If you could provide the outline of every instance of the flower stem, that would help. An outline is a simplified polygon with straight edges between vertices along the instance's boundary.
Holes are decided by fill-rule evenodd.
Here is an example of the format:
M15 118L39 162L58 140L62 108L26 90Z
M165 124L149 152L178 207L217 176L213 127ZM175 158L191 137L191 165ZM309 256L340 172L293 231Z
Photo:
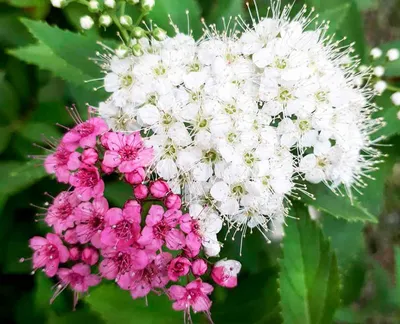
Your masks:
M387 89L391 91L398 92L400 92L400 88L392 85L391 84L387 84Z
M122 36L122 37L126 43L127 47L129 44L129 36L127 32L120 23L118 18L115 13L111 15L111 17L113 21L120 31Z

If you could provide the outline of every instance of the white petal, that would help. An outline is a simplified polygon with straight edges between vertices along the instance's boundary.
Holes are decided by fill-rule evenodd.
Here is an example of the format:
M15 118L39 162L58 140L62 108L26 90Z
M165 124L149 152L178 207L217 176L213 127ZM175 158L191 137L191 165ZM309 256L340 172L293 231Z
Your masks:
M157 164L157 171L160 177L165 178L163 179L169 180L175 177L178 173L178 171L175 162L171 159L166 159L159 161Z
M221 181L217 182L212 186L212 187L210 191L211 196L218 201L223 201L228 198L229 191L230 191L229 187L225 182Z

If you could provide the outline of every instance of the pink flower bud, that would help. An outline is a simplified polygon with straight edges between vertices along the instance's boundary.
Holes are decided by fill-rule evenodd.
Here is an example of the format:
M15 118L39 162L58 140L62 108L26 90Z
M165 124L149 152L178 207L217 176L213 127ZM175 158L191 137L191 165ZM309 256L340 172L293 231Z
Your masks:
M145 170L142 168L137 168L137 169L129 173L126 173L125 176L126 181L131 184L136 185L136 184L140 184L144 181L146 174Z
M137 199L145 199L148 195L149 191L146 185L140 184L136 186L133 191L134 191L134 194Z
M196 276L200 276L206 273L208 267L206 261L202 259L196 259L192 264L192 273Z
M76 244L78 243L78 239L77 234L75 230L76 229L70 229L66 231L64 235L64 241L65 241L70 244Z
M78 247L73 247L69 249L69 256L70 260L74 261L78 261L80 259L81 255L81 253Z
M91 148L84 150L81 156L81 159L83 163L90 165L92 165L96 163L98 159L98 154L96 150L92 148Z
M86 247L82 252L82 254L81 259L87 264L92 265L96 264L99 258L99 255L96 249L92 247Z
M100 141L102 145L105 149L108 149L108 137L110 134L110 132L107 132L105 133L101 136Z
M152 195L156 198L163 198L170 190L169 186L168 185L165 181L161 180L156 180L150 184L150 191Z
M233 260L221 260L216 263L213 268L211 274L212 279L219 285L228 288L233 288L237 286L237 274L240 272L241 266L240 262Z
M103 163L101 166L102 171L106 174L111 174L114 170L113 168L105 166Z
M178 195L171 193L167 195L167 196L165 199L165 206L169 209L180 209L181 207L181 197Z
M187 259L183 257L178 257L170 261L168 268L168 276L170 280L174 281L178 281L180 277L185 275L188 274L190 268L191 262Z

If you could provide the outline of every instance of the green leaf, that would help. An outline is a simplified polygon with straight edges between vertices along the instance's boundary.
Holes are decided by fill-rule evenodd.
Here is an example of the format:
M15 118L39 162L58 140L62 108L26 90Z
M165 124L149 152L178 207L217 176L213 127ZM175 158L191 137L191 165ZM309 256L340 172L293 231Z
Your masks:
M306 203L330 214L337 218L342 218L348 221L377 222L377 218L372 214L357 201L355 199L352 203L348 197L333 193L328 187L323 184L319 184L317 185L307 185L308 191L314 195L315 199L309 197L304 195L302 198Z
M397 304L400 308L400 249L397 245L395 248L394 246L395 262L395 274L396 282L395 297L396 302L397 300Z
M376 0L355 0L355 1L358 6L360 10L366 10L377 9L378 7L378 1Z
M102 319L108 323L141 324L172 324L179 323L183 320L183 316L182 312L177 312L172 309L172 304L165 295L157 296L152 293L148 296L148 307L144 299L133 300L130 295L129 291L125 291L121 289L114 283L103 283L102 285L92 289L90 295L84 301L95 311L101 315Z
M188 31L188 18L189 20L190 30L193 30L193 35L197 38L201 36L202 32L202 26L200 20L200 9L196 0L182 0L178 1L174 0L163 0L161 1L156 1L154 7L148 16L148 18L152 20L156 24L167 31L169 35L174 35L174 30L170 23L168 15L170 15L173 22L182 32L187 33ZM186 16L185 11L189 11L188 17Z
M101 48L97 43L98 39L94 37L90 37L74 33L67 30L62 30L57 27L53 27L44 22L31 20L24 18L20 20L39 41L49 47L52 52L63 60L69 65L81 71L82 75L76 82L82 83L87 80L101 77L101 68L89 59L95 57L97 51L101 50Z
M346 38L345 44L349 44L355 42L354 48L355 48L357 54L364 60L366 56L366 50L364 32L362 18L355 2L351 0L335 0L334 2L330 1L325 1L317 7L317 11L319 14L319 21L325 20L330 21L328 33L332 35L335 34L335 39L341 40L345 36ZM313 2L320 2L318 1L310 1Z
M285 323L290 324L294 323L311 324L319 323L323 324L332 322L333 315L335 310L339 305L340 293L339 275L336 257L330 246L329 242L324 238L321 230L314 221L312 221L304 209L298 208L295 212L299 220L288 221L288 225L285 232L285 236L283 240L283 258L281 261L281 272L279 278L281 298L282 315Z
M393 102L392 102L390 97L392 93L387 91L382 94L383 95L375 97L375 101L378 107L383 107L381 111L375 113L373 117L376 118L380 117L384 119L385 125L372 135L372 138L375 139L382 136L389 137L400 133L400 121L396 114L399 112L399 107L394 106ZM400 64L399 66L399 72L400 70Z
M224 17L227 23L229 18L245 14L245 8L242 0L218 0L212 8L212 10L206 18L206 24L216 23L219 30L222 30L223 26L222 17Z
M107 183L107 184L105 188L105 197L117 207L122 208L124 204L128 199L132 199L133 195L133 191L132 186L131 186L127 183L123 181L119 181L115 182Z
M51 71L54 75L62 78L76 84L85 85L83 81L89 79L90 76L85 75L77 68L68 64L66 61L53 53L50 48L42 43L31 45L15 49L9 50L8 53L30 64L36 65L42 69Z
M47 175L43 167L39 162L35 161L24 162L10 161L5 162L0 162L0 174L2 174L2 180L0 183L0 197L8 197L32 185L43 178Z
M8 145L12 134L11 129L9 126L0 126L0 153L1 153L6 149Z
M241 274L238 279L239 284L235 289L229 290L217 286L213 294L212 317L215 323L244 324L281 323L278 288L277 285L277 272L276 268L270 268L259 273L250 275L246 274Z
M11 12L6 11L0 13L0 44L7 46L23 46L34 41L33 37L29 33L26 28L19 20L22 12L15 10Z
M54 126L45 123L27 122L21 129L20 134L25 138L35 143L43 143L45 139L53 138L57 139L61 137L61 132Z
M0 124L9 125L10 122L16 119L18 115L19 105L19 99L15 90L5 78L4 73L0 73L0 115L1 119Z

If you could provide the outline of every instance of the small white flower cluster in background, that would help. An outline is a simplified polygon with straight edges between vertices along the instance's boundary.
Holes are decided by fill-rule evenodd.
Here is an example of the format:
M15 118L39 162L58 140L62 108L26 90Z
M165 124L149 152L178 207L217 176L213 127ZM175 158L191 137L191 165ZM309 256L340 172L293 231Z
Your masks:
M205 27L205 34L198 43L191 36L180 33L161 41L143 38L138 41L144 53L136 56L127 52L110 58L106 55L104 87L111 95L107 101L100 104L98 112L114 130L125 131L141 130L147 138L147 145L153 147L156 155L153 171L166 180L176 193L182 193L184 200L191 207L191 215L210 228L215 241L209 249L211 256L220 252L216 235L220 228L221 218L234 233L241 230L243 238L247 229L258 228L268 240L267 232L274 228L274 221L279 227L287 213L288 196L297 197L299 191L306 192L306 186L299 184L304 180L313 183L324 183L335 191L342 184L350 196L352 186L364 186L362 177L374 168L379 153L368 137L381 126L381 121L369 118L373 109L368 103L374 92L358 81L370 71L358 71L358 61L351 56L352 49L334 41L325 35L326 25L318 25L315 31L305 29L314 20L304 7L293 20L289 19L290 6L286 6L280 14L277 6L272 9L273 17L254 20L254 26L249 26L239 17L234 28L220 33L213 26Z

